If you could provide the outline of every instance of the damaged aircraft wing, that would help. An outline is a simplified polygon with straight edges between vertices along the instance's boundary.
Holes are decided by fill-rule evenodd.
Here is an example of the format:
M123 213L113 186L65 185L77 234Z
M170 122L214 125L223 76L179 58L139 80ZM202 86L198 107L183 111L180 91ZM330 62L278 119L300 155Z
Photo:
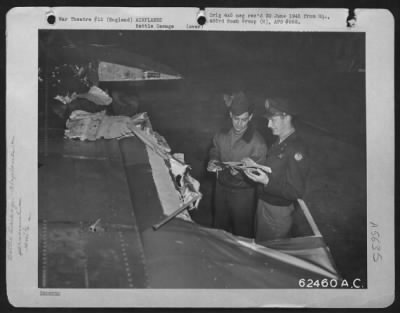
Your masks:
M42 165L39 171L39 237L40 241L39 264L39 287L56 288L71 287L134 288L299 288L299 279L306 278L324 280L336 280L340 278L329 250L320 234L311 233L305 236L259 244L250 239L235 236L222 230L205 227L184 216L178 216L155 231L152 226L171 214L182 204L182 194L177 192L176 179L171 173L164 156L147 144L138 135L114 139L101 139L93 141L75 141L61 137L53 136L48 155L41 158Z
M182 75L178 73L170 67L155 61L150 58L121 48L117 48L112 46L91 44L89 45L79 45L72 44L68 45L53 47L46 52L49 59L49 64L56 62L58 64L76 64L85 65L88 67L93 67L94 73L97 77L98 81L103 82L141 81L168 80L172 80L183 79Z

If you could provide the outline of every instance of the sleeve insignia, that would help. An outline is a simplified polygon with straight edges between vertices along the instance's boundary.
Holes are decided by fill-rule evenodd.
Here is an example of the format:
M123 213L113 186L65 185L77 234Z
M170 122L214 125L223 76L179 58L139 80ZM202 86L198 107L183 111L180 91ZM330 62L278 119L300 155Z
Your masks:
M297 161L301 161L303 158L303 154L299 152L298 152L294 155L294 159Z

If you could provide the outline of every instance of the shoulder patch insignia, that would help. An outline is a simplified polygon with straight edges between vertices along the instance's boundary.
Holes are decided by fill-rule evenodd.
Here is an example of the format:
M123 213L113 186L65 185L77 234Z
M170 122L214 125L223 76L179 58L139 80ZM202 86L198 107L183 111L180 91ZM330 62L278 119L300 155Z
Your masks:
M301 161L303 158L303 154L299 152L298 152L294 155L294 159L297 161Z

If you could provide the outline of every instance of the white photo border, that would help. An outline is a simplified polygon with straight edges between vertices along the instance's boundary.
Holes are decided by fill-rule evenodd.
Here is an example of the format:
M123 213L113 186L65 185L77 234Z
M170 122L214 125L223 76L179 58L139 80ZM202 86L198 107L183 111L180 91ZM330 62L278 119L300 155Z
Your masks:
M37 80L38 60L38 30L43 29L134 29L134 25L108 24L95 24L93 20L89 22L60 22L58 18L62 16L126 16L163 17L164 22L175 26L174 30L187 30L189 25L194 25L199 12L199 8L124 8L60 7L56 8L36 7L18 7L9 11L7 15L7 44L6 48L7 70L6 111L7 151L7 237L6 260L7 294L11 304L18 307L236 307L384 307L394 302L394 135L394 18L389 11L382 9L356 9L356 27L350 28L346 26L347 9L296 9L296 11L328 15L330 20L304 21L300 29L296 25L260 26L238 25L206 24L201 28L194 27L189 30L241 31L245 30L268 31L366 32L366 103L367 137L367 204L368 288L360 290L315 290L273 290L203 290L129 290L101 289L91 290L51 289L50 292L59 292L58 296L41 296L41 291L38 287L38 277L37 183L37 105L26 105L27 101L37 103L38 84ZM275 13L293 11L293 9L241 8L208 8L205 13L248 12L267 11ZM381 243L378 252L373 244L373 231L380 233ZM54 12L58 21L53 25L47 24L47 16Z

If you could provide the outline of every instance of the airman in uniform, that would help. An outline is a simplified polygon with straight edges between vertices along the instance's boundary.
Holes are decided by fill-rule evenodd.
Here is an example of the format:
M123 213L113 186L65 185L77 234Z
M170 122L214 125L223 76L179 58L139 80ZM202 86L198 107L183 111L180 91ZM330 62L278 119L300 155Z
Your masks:
M226 230L236 235L250 238L254 238L254 217L256 205L256 184L246 177L242 171L238 171L232 168L222 167L223 162L239 162L244 158L248 158L254 162L264 162L267 150L266 144L263 138L252 125L251 122L253 115L253 107L243 92L238 92L229 97L229 99L225 99L229 110L232 126L217 133L213 139L213 145L209 154L210 160L207 167L208 171L213 172L217 172L217 177L215 195L214 227Z
M255 221L255 239L259 242L290 237L291 230L293 221L292 214L295 208L294 203L304 195L309 168L309 161L306 146L298 134L293 124L293 119L297 114L293 103L284 98L267 99L265 104L267 111L268 126L278 138L268 151L265 164L262 164L271 168L271 173L268 174L260 169L245 171L246 175L252 180L258 183L258 200ZM246 165L254 165L254 161L246 157L243 161Z

